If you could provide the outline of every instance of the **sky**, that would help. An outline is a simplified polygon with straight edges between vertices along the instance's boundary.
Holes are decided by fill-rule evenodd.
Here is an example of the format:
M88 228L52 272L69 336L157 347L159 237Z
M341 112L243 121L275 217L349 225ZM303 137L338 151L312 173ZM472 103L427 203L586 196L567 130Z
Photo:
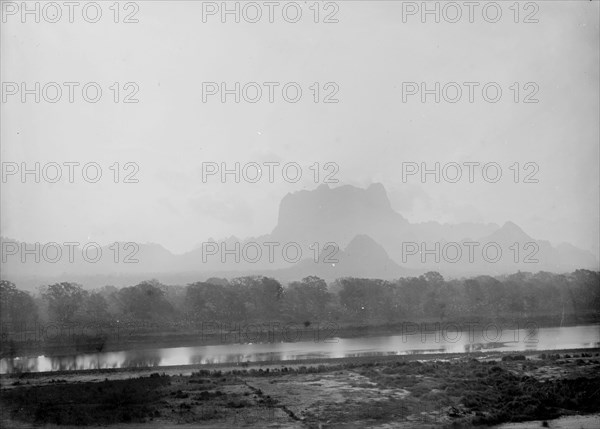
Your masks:
M276 226L279 201L288 193L317 187L334 167L339 183L365 187L374 182L384 183L393 207L412 222L515 222L536 239L570 243L599 255L599 80L599 1L568 1L536 2L539 10L520 8L518 24L508 2L501 2L502 18L496 23L487 22L478 8L471 24L465 16L457 23L437 22L430 16L404 15L402 1L352 1L319 5L319 23L314 23L315 2L297 2L303 13L299 23L288 23L276 8L273 23L267 22L268 9L259 2L264 17L257 24L204 14L202 1L141 1L120 10L119 21L133 11L137 23L115 23L110 3L102 3L102 19L90 24L76 10L71 24L63 17L57 24L6 13L0 25L2 96L0 138L4 174L14 165L57 162L64 176L56 183L6 174L1 185L1 236L32 242L94 241L103 244L118 241L157 242L176 253L187 252L209 238L246 237L269 233ZM476 168L474 184L464 178L456 183L435 183L431 174L425 184L416 175L403 178L403 162L432 167L436 163L497 163L502 169L502 180L489 184ZM273 184L264 177L257 184L210 176L203 182L203 162L232 167L236 163L299 163L303 178L290 184L276 168ZM7 82L45 85L49 82L77 82L73 103L68 103L67 86L58 102L35 101L32 94L23 102ZM229 88L255 81L262 85L263 96L256 104L203 93L204 82L226 82ZM411 95L403 102L403 82L427 83L427 88L458 82L464 92L458 103ZM68 183L65 162L98 163L103 177L96 183L87 183L76 167L74 183ZM104 91L98 103L84 101L80 87L95 81ZM498 103L485 101L480 88L493 81L504 91ZM295 81L304 91L296 104L284 100L281 87ZM463 82L479 82L471 104ZM270 104L264 82L279 82ZM137 103L121 102L135 88ZM138 183L123 183L125 176L133 171ZM322 102L335 88L337 103ZM119 183L114 183L115 162L119 162ZM519 163L519 184L514 179L514 163ZM318 161L320 174L315 182L313 165ZM527 172L539 182L523 183ZM519 102L510 86L518 82ZM115 86L119 88L119 103L114 103ZM314 103L314 92L318 82L319 102ZM322 22L330 14L338 23ZM539 23L522 22L528 15ZM522 102L527 95L538 103ZM50 85L46 98L55 96Z

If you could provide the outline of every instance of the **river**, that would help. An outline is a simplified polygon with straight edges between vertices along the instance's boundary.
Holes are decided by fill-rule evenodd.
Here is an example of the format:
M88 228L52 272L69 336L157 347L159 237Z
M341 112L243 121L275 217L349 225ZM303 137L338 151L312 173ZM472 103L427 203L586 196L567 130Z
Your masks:
M0 359L0 374L27 372L67 371L112 368L158 367L205 364L282 361L321 358L338 358L377 355L395 355L441 353L467 353L477 351L504 351L515 352L537 350L551 350L600 347L600 325L583 325L567 327L517 329L509 330L496 329L480 330L443 330L423 332L407 332L401 335L393 335L351 338L329 338L324 341L275 342L252 344L237 344L168 348L161 348L56 356L20 357Z

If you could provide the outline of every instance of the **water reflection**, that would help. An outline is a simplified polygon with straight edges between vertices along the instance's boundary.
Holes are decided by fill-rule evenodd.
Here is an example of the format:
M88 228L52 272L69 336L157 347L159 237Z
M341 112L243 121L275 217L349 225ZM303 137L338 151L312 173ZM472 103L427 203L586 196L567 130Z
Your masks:
M0 373L64 371L113 368L152 367L217 363L241 364L245 362L267 362L275 360L296 360L320 358L333 358L431 353L465 353L479 351L499 351L552 350L574 348L592 348L600 346L600 325L581 326L556 328L530 328L518 330L509 330L498 333L463 331L448 332L438 331L425 332L412 335L399 335L342 339L336 338L334 342L288 342L253 344L235 344L208 346L172 348L84 354L57 357L11 358L0 359Z

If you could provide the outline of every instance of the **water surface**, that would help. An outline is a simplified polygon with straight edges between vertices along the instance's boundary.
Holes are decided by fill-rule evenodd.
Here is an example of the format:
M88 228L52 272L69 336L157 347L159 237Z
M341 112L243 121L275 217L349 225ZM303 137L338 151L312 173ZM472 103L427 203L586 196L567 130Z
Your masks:
M164 348L83 354L55 357L50 356L5 358L0 359L0 373L62 371L115 368L175 366L179 365L260 362L310 359L356 357L374 355L400 355L430 353L466 353L476 351L511 351L550 350L600 347L600 325L583 325L570 327L539 328L504 330L470 330L460 331L451 329L372 337L345 338L330 338L324 341L278 342L254 344L234 344L171 348Z

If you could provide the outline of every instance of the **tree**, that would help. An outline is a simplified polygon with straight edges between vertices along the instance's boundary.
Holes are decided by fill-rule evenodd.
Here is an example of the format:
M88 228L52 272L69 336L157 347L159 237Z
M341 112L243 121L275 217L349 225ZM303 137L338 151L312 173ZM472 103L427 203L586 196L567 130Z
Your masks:
M313 276L303 278L300 282L292 282L284 292L284 306L286 313L291 315L296 319L302 319L307 320L319 318L325 316L327 308L332 299L330 294L327 289L327 284L323 279Z
M229 313L230 303L228 299L228 292L224 286L219 285L206 282L198 282L188 285L185 293L186 299L186 309L193 320L211 321L216 320L223 321Z
M441 289L445 284L444 277L437 272L433 271L426 273L420 277L427 285L427 290L422 307L424 315L444 319L446 303L441 300Z
M466 301L468 305L468 310L473 314L478 316L481 312L482 308L485 304L485 299L483 291L481 286L477 278L473 279L469 279L465 280L464 285L465 289Z
M95 292L88 295L85 301L85 305L84 305L86 314L89 318L95 321L106 321L109 319L108 304L105 298L102 294Z
M135 286L122 288L117 295L123 315L127 318L131 318L141 320L161 320L170 317L174 314L174 310L172 306L165 298L164 285L155 280L144 281Z
M87 292L83 290L82 286L75 283L64 282L51 285L46 287L42 294L43 299L47 302L50 315L52 319L64 323L71 322L75 320L78 311L82 310L82 304L87 296Z
M426 281L430 286L437 287L441 287L444 283L444 277L439 273L435 271L430 271L421 276L425 282Z
M283 294L283 288L278 281L272 278L261 276L247 276L245 277L236 278L231 281L231 288L234 294L239 294L243 301L247 314L254 319L263 320L269 320L278 319L280 315L280 306Z
M345 278L341 280L342 289L339 292L339 299L342 306L346 311L347 315L353 318L357 318L363 322L372 321L388 321L394 317L397 311L394 300L393 285L383 280L375 279Z
M401 295L403 299L403 306L407 311L407 316L419 318L423 316L424 311L423 309L426 295L429 288L428 282L424 276L417 277L402 278L397 282L401 288Z
M32 297L26 292L17 289L13 282L4 280L0 280L0 322L5 323L17 324L32 323L38 320L38 316L37 307Z

